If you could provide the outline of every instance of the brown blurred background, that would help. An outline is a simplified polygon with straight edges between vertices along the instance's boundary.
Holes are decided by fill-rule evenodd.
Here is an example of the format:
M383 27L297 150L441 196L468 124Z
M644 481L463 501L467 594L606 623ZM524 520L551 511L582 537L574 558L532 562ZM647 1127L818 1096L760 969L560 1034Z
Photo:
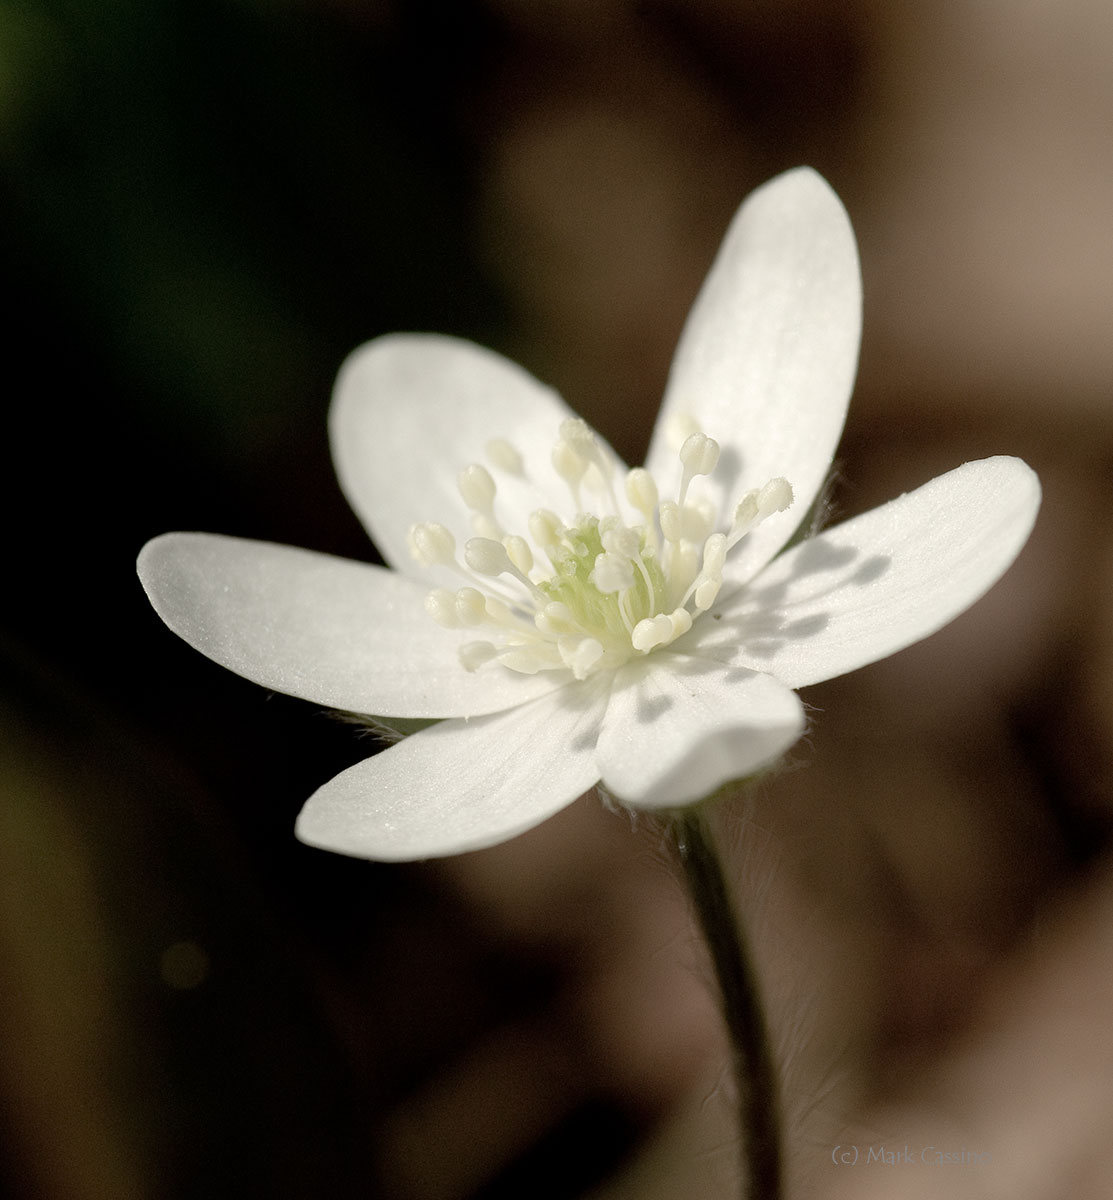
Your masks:
M6 287L6 578L0 662L0 1169L5 1194L22 1199L380 1196L387 1200L646 1200L733 1195L729 1094L709 980L658 830L585 800L529 835L489 851L415 867L360 864L297 845L291 822L312 788L374 747L328 716L230 677L172 638L145 604L132 565L143 540L168 529L208 529L372 557L331 476L324 420L335 367L356 343L390 329L438 329L496 346L551 382L634 463L644 450L678 330L733 210L752 186L799 162L817 166L845 200L860 238L866 299L861 375L838 465L835 517L851 516L971 457L1018 453L1041 473L1046 501L1032 544L992 595L940 635L880 665L806 692L816 723L786 772L717 814L765 978L785 1070L794 1195L1113 1196L1099 1154L1113 1122L1113 914L1107 858L1113 749L1113 528L1108 517L1113 428L1113 8L1103 0L489 0L442 4L400 0L26 0L0 3L0 253ZM983 1172L838 1172L830 1149L889 1139L993 1153Z

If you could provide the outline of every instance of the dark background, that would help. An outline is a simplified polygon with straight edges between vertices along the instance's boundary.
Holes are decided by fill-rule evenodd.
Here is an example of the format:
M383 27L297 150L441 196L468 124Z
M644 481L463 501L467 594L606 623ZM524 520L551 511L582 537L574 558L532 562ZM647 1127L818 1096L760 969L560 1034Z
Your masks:
M359 341L394 328L447 331L497 347L553 383L634 462L644 449L677 331L732 211L753 185L802 161L824 171L847 203L862 243L867 315L861 379L840 461L839 515L851 515L970 457L1016 452L1040 470L1047 496L1038 535L1003 585L945 634L876 668L809 692L817 727L794 770L736 813L740 880L775 866L777 900L756 927L855 950L854 968L832 951L818 986L788 952L821 1016L801 1077L842 1046L853 1063L831 1127L857 1105L895 1092L890 1051L946 1047L986 977L1025 944L1036 918L1103 867L1109 812L1110 694L1113 209L1113 27L1105 7L937 3L423 2L332 0L29 0L0 6L0 268L6 289L3 631L0 635L0 1173L14 1198L381 1196L390 1200L657 1195L629 1171L686 1095L699 1094L721 1048L683 904L654 831L586 801L514 845L425 867L367 865L301 847L291 835L298 806L317 785L373 748L332 717L229 676L175 640L149 610L133 571L145 539L171 529L202 529L299 544L360 559L374 554L331 477L324 422L336 367Z

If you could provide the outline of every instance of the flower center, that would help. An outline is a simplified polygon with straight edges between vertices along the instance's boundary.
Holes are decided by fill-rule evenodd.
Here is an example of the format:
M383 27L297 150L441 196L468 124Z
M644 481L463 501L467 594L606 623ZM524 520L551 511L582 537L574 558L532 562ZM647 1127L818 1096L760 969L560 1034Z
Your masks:
M485 630L490 636L462 645L459 657L469 671L495 661L515 671L571 670L578 680L668 645L690 629L694 620L714 603L722 583L722 570L728 552L765 518L788 507L794 498L789 483L778 477L741 497L727 532L715 531L717 512L709 502L687 499L692 479L714 472L721 448L688 420L678 450L683 471L676 499L660 500L656 483L644 468L629 470L624 481L626 512L618 502L611 459L583 420L564 420L552 452L553 467L569 489L573 519L568 523L547 508L530 513L523 533L505 530L496 514L497 484L489 469L476 462L462 469L457 488L470 511L473 531L460 560L452 531L437 523L416 524L409 532L410 551L421 564L447 567L467 578L467 587L434 589L426 599L427 612L445 628ZM489 442L486 455L495 471L524 479L523 457L506 440ZM599 499L605 516L582 511L584 491Z

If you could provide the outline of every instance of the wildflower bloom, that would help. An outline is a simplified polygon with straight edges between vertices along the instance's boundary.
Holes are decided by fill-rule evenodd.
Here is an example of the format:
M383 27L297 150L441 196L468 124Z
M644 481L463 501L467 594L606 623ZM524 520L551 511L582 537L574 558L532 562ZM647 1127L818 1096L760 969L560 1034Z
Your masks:
M207 656L259 684L334 708L388 719L443 718L328 782L306 803L296 830L304 841L339 852L385 860L452 854L505 840L545 819L599 782L633 808L679 807L771 764L800 736L806 720L794 689L851 671L928 636L980 597L1012 562L1030 531L1039 502L1039 482L1025 463L1007 456L969 463L879 508L783 550L808 513L828 473L852 388L860 333L860 280L854 237L842 204L818 174L803 168L780 176L751 195L737 214L682 334L645 467L632 470L550 390L507 360L467 342L427 334L386 336L357 350L341 369L329 423L341 486L392 570L282 546L204 534L170 534L148 543L139 558L140 577L157 612L172 629Z

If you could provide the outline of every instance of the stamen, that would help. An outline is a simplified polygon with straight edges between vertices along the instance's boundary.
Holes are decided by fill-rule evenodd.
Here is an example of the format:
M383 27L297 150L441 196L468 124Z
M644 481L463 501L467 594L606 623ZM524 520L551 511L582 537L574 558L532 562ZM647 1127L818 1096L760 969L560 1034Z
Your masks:
M619 556L630 559L636 556L640 549L640 540L637 531L624 526L610 526L602 530L601 541L605 550Z
M414 525L410 530L409 539L411 552L420 564L427 566L438 565L455 566L455 556L456 544L454 535L444 526L438 523L431 522Z
M722 571L727 551L727 540L725 535L717 533L708 537L704 545L702 569L684 596L683 604L687 605L688 599L694 599L697 612L703 612L714 603L722 584Z
M464 627L474 627L484 624L488 620L487 599L478 589L470 587L460 588L455 594L454 599L456 617L459 624Z
M765 518L788 508L793 503L793 492L789 483L782 477L775 477L759 489L755 489L743 496L736 507L728 539L728 550Z
M458 489L465 503L472 510L471 521L474 532L479 536L500 539L503 535L503 531L494 515L494 500L496 492L496 485L489 472L481 464L473 463L463 469L458 476Z
M628 501L645 519L647 529L651 531L655 549L658 544L654 527L654 515L658 502L658 489L650 473L641 467L630 470L626 479L625 490Z
M670 547L668 579L669 585L667 600L675 606L683 604L691 586L699 571L700 565L699 551L693 543L681 542Z
M535 598L544 599L543 593L512 560L506 546L502 543L489 538L477 537L469 540L465 545L464 558L468 566L478 574L490 577L509 575L520 582Z
M575 453L588 465L581 482L592 491L607 496L611 503L612 512L616 514L620 512L613 486L613 461L604 451L596 435L587 423L580 418L570 418L562 422L560 428L560 438L562 442L572 447Z
M524 538L514 535L510 535L503 538L503 543L510 561L518 571L525 575L533 568L534 562L532 553L528 544Z
M483 512L490 511L496 492L495 482L486 468L479 464L473 463L463 469L458 475L458 487L461 495L468 507Z
M537 545L548 553L551 548L559 544L561 533L563 526L559 517L549 510L542 509L534 512L529 516L528 524L530 533Z
M669 643L691 628L691 615L683 608L678 608L671 613L657 615L639 622L632 633L631 641L634 648L646 653L658 646Z
M590 579L599 592L607 595L625 591L634 585L634 572L630 559L617 554L608 552L597 556Z
M693 595L695 605L697 612L704 612L714 604L722 585L722 578L707 578L701 581L695 589Z
M658 515L662 535L666 542L675 544L681 540L683 533L682 517L679 506L675 501L667 500L661 502Z
M592 458L583 477L583 486L590 492L598 496L605 496L613 501L614 495L609 470L601 466L599 462ZM612 510L618 507L612 503Z
M717 533L708 537L704 545L703 574L712 577L721 575L727 552L725 535Z
M498 652L498 658L504 666L523 674L534 674L547 669L557 669L564 665L560 656L548 643L538 642L523 646L514 645L505 647Z
M561 439L570 445L584 458L590 461L595 459L595 436L589 425L581 418L574 417L565 419L561 423L559 432Z
M642 556L638 555L633 561L638 569L645 586L648 606L651 611L655 611L658 603L657 589ZM623 617L628 629L632 629L633 621L627 608L623 605Z
M558 601L551 601L535 616L535 625L540 632L556 636L576 631L582 632L576 623L568 606Z
M488 458L493 465L511 475L521 478L525 475L522 456L510 442L500 438L489 441L485 447Z
M589 464L587 460L579 454L575 446L562 438L554 446L552 453L552 464L557 473L565 482L571 491L574 503L578 507L580 503L580 485Z
M700 432L693 432L684 442L679 454L684 469L679 492L679 503L683 506L688 488L693 478L699 475L707 475L713 472L717 464L720 453L720 446L716 441Z
M530 623L522 613L512 608L505 602L497 597L487 596L485 603L485 612L488 623L520 633L530 628Z
M469 539L465 546L464 559L470 569L483 576L497 577L503 574L513 574L515 569L504 546L500 542L488 538L477 537Z
M565 665L572 670L576 679L581 680L587 676L605 652L600 642L594 638L580 635L570 634L558 638L558 650Z
M684 540L701 543L709 536L713 529L716 517L715 506L707 500L684 504L681 513L681 522L682 536Z
M444 588L438 588L428 594L425 601L425 608L427 613L444 628L453 629L458 627L458 619L456 613L455 594L449 590Z
M759 509L762 519L774 513L784 511L792 504L794 497L792 487L784 477L775 477L766 483L760 490L758 499Z
M465 644L459 648L459 660L467 672L474 672L498 655L497 648L490 642L478 641Z
M493 661L520 673L567 669L579 680L670 644L690 629L694 619L713 605L720 591L727 552L762 520L792 504L792 489L784 479L776 478L741 497L727 532L716 531L717 506L707 497L686 498L693 478L713 472L720 458L720 445L701 431L691 417L679 416L671 422L683 432L678 451L683 471L676 499L660 500L656 481L641 467L626 473L625 502L620 508L615 491L613 457L584 421L564 420L552 452L553 469L567 485L577 511L582 491L611 501L606 516L578 511L569 523L550 509L537 509L528 515L528 537L502 529L495 517L496 480L479 462L466 465L457 478L459 494L469 511L476 536L467 540L459 559L454 533L433 521L412 526L407 539L415 559L426 566L450 566L470 583L455 590L434 588L424 602L430 617L447 629L492 628L494 639L464 643L459 660L469 672ZM495 470L524 477L523 456L505 439L493 439L484 450ZM642 524L626 524L632 509L641 515Z

